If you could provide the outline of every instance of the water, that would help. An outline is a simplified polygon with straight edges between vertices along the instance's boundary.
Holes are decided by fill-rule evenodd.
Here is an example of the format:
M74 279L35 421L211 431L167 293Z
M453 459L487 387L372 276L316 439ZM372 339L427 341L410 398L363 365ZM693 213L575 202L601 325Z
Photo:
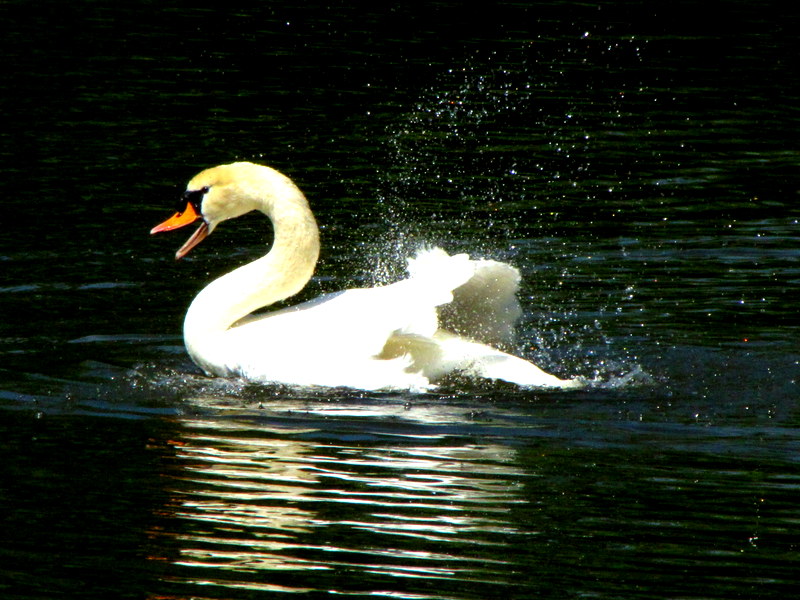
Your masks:
M0 407L2 411L0 596L11 598L166 598L369 597L450 599L485 598L786 598L797 585L800 457L796 291L800 277L796 65L793 47L798 15L737 0L704 17L692 3L590 3L504 4L475 12L455 3L435 2L424 13L402 8L247 3L231 9L198 9L175 3L130 7L89 0L80 4L7 2L0 9L6 23L2 142L4 217L0 237ZM422 242L510 261L524 273L519 351L563 376L582 375L593 382L585 391L548 393L457 380L430 394L303 390L207 379L187 360L179 333L183 312L204 281L262 253L269 229L254 215L221 228L185 261L172 261L182 236L149 237L147 231L167 215L186 180L206 166L240 159L263 161L289 173L307 193L323 229L323 255L316 277L301 297L400 276L405 254Z

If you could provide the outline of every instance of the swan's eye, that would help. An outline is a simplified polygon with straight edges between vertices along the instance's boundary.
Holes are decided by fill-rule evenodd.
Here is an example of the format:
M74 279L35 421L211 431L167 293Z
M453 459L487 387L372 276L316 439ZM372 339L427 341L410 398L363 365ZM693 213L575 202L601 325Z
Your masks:
M202 201L204 196L210 190L209 186L205 186L197 190L187 190L182 196L178 203L177 212L182 213L187 209L188 205L192 205L196 212L200 215Z

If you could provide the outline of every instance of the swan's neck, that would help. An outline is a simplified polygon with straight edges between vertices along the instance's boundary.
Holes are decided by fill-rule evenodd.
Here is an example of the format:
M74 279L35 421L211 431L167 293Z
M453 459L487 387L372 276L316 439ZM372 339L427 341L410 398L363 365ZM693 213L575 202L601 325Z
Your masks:
M265 179L257 190L242 190L251 198L255 208L270 217L274 231L274 241L271 250L263 257L228 273L213 281L200 292L189 307L184 324L184 335L187 348L196 361L205 367L208 362L207 358L226 331L239 320L260 308L287 298L299 292L311 278L319 255L319 234L317 225L302 192L286 177Z

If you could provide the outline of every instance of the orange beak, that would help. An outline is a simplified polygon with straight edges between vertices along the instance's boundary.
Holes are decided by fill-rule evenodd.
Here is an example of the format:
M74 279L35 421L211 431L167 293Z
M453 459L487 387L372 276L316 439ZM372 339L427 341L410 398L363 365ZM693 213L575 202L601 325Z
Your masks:
M175 213L172 217L151 229L151 234L174 230L191 224L200 219L202 220L201 225L176 253L176 259L181 259L203 240L209 233L209 227L202 217L195 209L191 203L188 203L186 209L182 212Z

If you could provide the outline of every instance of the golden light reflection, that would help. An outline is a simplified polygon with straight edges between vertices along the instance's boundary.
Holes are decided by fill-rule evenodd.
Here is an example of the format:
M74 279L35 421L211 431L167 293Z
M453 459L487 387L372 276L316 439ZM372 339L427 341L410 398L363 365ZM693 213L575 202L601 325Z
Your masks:
M310 427L278 428L247 420L195 419L183 422L182 436L172 442L178 467L171 472L171 512L177 527L165 533L179 550L170 562L182 571L182 584L301 591L330 588L329 578L342 571L392 577L496 582L507 581L512 562L503 553L511 536L522 535L509 516L509 511L525 501L519 496L522 482L530 476L515 465L513 449L495 444L445 444L443 440L390 436L377 443L345 443L346 436L319 436L320 431Z

